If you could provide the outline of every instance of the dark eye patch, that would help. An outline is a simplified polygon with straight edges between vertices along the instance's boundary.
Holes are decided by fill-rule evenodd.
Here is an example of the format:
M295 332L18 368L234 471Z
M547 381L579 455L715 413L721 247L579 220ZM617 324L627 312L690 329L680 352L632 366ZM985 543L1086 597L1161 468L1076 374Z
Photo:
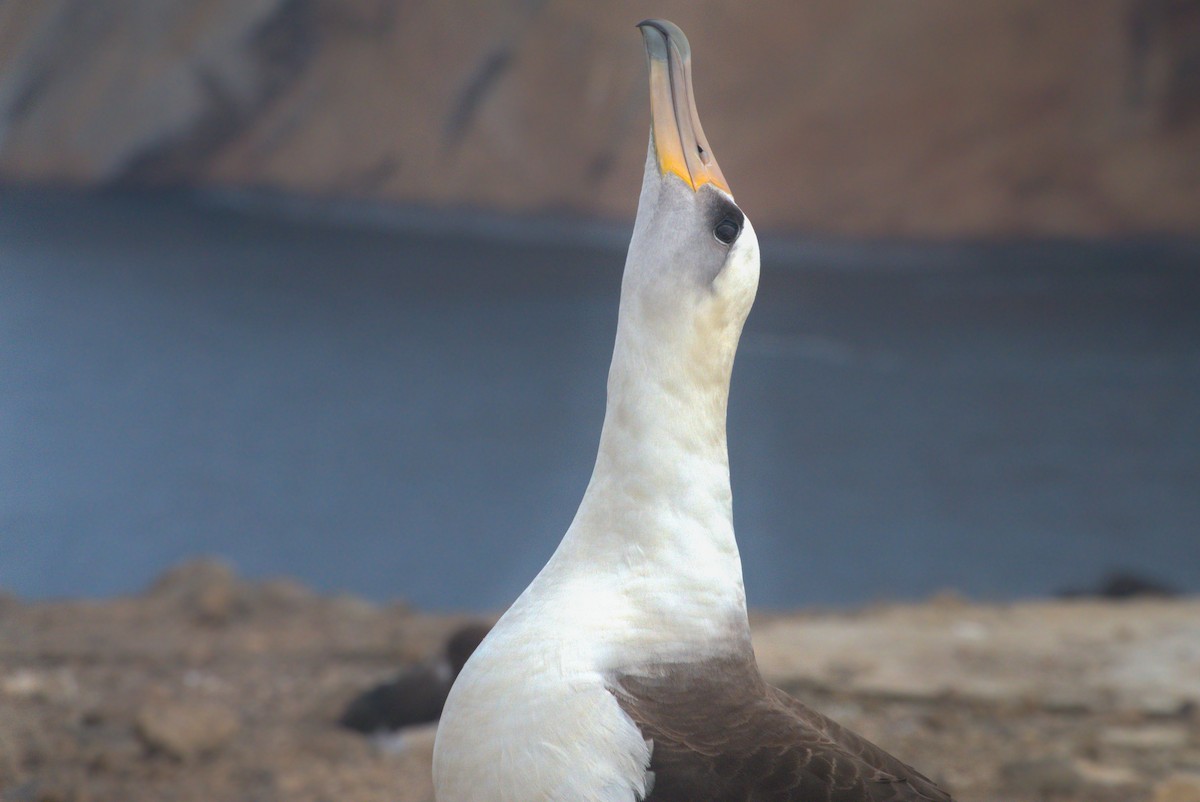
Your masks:
M729 245L736 241L744 226L744 215L738 207L727 199L722 197L716 200L710 212L713 236L722 244Z

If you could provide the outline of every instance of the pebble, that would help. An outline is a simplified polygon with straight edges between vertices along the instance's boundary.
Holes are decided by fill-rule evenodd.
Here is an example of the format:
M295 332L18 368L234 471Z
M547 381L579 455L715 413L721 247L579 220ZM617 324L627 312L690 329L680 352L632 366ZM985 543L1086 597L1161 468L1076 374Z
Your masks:
M1200 774L1180 773L1171 776L1157 786L1154 791L1153 802L1200 802Z
M0 679L0 693L7 696L18 698L39 698L44 696L47 684L43 675L32 670L22 669Z
M29 669L20 669L12 673L0 677L0 696L8 696L14 698L24 698L42 701L61 701L73 698L78 695L79 687L73 673L68 669L61 669L51 672L46 672Z
M183 761L188 761L220 751L240 730L239 717L233 709L221 704L210 702L192 702L156 701L143 704L136 715L136 732L148 749L166 754Z

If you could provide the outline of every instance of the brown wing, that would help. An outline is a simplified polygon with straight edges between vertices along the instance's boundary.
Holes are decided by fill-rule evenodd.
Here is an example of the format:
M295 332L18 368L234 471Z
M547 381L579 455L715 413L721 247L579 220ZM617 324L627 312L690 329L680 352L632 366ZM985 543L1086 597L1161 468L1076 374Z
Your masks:
M688 664L671 664L614 678L612 690L623 708L653 743L651 766L654 784L645 802L953 802L948 795L927 778L878 747L765 683L752 657Z

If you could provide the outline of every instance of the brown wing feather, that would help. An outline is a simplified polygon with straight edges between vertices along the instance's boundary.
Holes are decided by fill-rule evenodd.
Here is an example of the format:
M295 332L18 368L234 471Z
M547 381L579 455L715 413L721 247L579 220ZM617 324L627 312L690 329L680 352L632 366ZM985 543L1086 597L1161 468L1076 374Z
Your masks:
M870 742L763 682L752 657L688 664L669 664L614 678L612 689L622 707L654 744L650 769L654 774L653 787L645 802L954 802L929 779Z

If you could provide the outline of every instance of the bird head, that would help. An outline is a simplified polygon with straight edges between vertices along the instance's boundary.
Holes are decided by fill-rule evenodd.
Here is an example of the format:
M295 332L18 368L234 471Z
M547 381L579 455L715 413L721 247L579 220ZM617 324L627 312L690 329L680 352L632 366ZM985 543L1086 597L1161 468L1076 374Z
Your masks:
M759 247L752 225L737 204L704 134L696 108L692 86L691 50L685 35L676 25L662 20L648 20L639 24L648 56L652 124L642 190L623 283L621 316L635 316L637 326L654 331L659 342L671 343L693 355L726 353L728 364L756 293L759 271Z

